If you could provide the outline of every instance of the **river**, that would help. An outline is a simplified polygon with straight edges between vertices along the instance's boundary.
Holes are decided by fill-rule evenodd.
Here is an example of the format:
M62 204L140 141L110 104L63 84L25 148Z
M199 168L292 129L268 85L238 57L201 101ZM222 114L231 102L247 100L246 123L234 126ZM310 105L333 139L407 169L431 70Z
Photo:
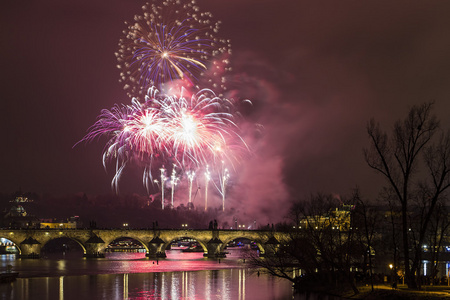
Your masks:
M101 259L85 259L78 253L72 253L49 256L41 259L16 259L14 255L0 255L1 267L4 271L8 265L12 266L14 271L19 272L20 276L15 282L0 284L0 293L1 299L42 300L74 300L103 299L107 300L120 299L226 299L234 300L295 299L301 300L306 299L312 300L316 299L331 300L331 298L314 295L294 295L290 281L272 277L249 268L241 257L238 250L230 249L227 258L217 259L204 258L202 253L184 253L179 250L166 251L167 259L153 260L146 258L144 253L111 253Z

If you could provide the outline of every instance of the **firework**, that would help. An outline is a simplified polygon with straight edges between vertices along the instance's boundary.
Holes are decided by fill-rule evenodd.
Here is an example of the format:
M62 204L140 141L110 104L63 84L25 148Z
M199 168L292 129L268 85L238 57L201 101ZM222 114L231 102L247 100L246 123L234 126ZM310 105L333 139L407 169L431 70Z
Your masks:
M127 29L119 43L119 49L116 54L121 81L130 96L138 97L151 86L155 85L159 87L165 83L177 80L182 80L184 85L196 86L200 83L204 84L210 82L209 87L224 88L224 79L221 75L228 69L228 56L231 51L228 41L218 39L214 35L218 32L220 22L214 22L209 12L201 12L194 2L182 3L178 0L167 0L162 2L157 1L143 6L143 16L136 15L133 24L129 24ZM206 74L208 78L201 78Z
M232 155L232 153L221 151L231 145L235 145L236 140L240 146L247 146L240 139L238 132L238 128L235 122L235 117L232 112L233 107L233 103L229 100L218 97L210 90L203 90L189 97L183 96L183 90L180 97L171 95L158 102L162 112L160 116L165 124L161 139L165 141L162 144L166 153L170 154L173 158L177 160L178 164L184 168L189 166L193 169L201 167L216 160L226 155Z
M124 83L124 88L132 99L130 105L116 105L109 110L105 108L82 141L89 141L102 136L108 137L103 154L103 164L106 170L108 161L115 161L115 172L111 184L118 193L118 185L124 169L133 161L143 167L142 181L148 192L150 185L157 184L161 190L161 208L165 209L165 184L170 181L171 189L171 206L173 209L175 188L181 177L177 177L177 167L180 175L186 170L189 190L189 210L192 205L192 187L195 171L205 170L205 211L208 206L208 185L211 180L222 196L222 209L225 210L225 191L230 175L225 163L230 166L241 159L241 154L249 150L245 142L240 135L236 120L239 115L236 111L233 101L223 98L222 94L225 89L225 72L229 70L230 42L216 37L219 27L220 21L214 21L210 12L201 12L194 1L184 3L180 0L153 0L152 4L147 4L142 7L144 15L136 15L133 20L123 32L116 55L120 72L120 82ZM164 164L173 163L172 175L167 178ZM153 179L153 171L157 173L158 179ZM213 180L208 165L214 174ZM160 93L155 86L164 92Z
M144 165L143 181L147 188L149 183L153 183L152 178L152 164L154 160L158 160L160 164L171 161L181 170L193 170L203 168L207 165L223 160L232 161L236 155L236 151L230 149L249 150L240 136L232 101L217 96L210 90L205 89L188 97L185 89L169 94L160 94L156 88L152 87L148 92L143 103L134 98L131 105L116 105L110 110L103 110L98 119L83 140L91 140L102 135L109 136L103 156L103 162L106 169L107 160L115 160L115 175L112 182L113 187L117 188L120 177L125 167L130 161L134 160ZM163 177L161 177L161 191L164 191ZM173 185L177 182L172 180Z

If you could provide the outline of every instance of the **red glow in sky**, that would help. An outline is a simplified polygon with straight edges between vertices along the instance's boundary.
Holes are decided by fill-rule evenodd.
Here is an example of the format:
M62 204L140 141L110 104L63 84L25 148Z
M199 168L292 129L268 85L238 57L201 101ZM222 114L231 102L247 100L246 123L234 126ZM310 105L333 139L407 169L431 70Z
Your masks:
M212 1L201 0L198 5L221 22L221 36L231 39L233 52L229 59L232 70L226 77L229 96L252 100L253 106L244 112L250 121L263 127L247 128L252 134L246 137L254 146L255 156L239 166L234 190L229 193L230 205L245 207L247 212L280 214L288 198L299 197L316 192L343 194L356 186L369 196L376 196L382 182L365 164L361 149L368 145L365 127L368 120L374 117L388 128L414 104L432 100L436 102L435 110L444 127L449 126L446 114L450 107L450 41L450 1L291 1L254 0ZM141 13L141 1L69 1L29 1L25 3L10 1L3 4L0 13L2 44L0 51L3 137L0 149L1 165L0 192L9 193L19 189L41 193L66 194L81 192L101 194L110 192L111 173L105 173L101 162L104 140L72 148L84 135L101 110L129 100L120 83L115 54L126 21ZM140 178L131 171L121 190L125 193L137 192L145 194Z

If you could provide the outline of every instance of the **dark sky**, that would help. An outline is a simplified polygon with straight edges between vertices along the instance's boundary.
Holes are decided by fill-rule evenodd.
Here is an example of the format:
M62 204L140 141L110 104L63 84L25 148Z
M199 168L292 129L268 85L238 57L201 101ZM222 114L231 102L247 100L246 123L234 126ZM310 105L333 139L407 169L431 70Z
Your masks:
M395 120L405 115L410 106L427 101L435 101L435 112L447 128L450 102L450 1L393 1L227 0L198 0L201 11L210 11L222 24L218 36L231 40L233 52L229 79L237 85L236 95L253 100L254 106L248 117L250 121L264 124L264 139L254 140L248 136L255 154L238 168L229 202L250 214L265 213L273 216L282 214L289 197L301 197L316 192L346 194L357 185L366 197L375 197L383 181L364 163L362 149L369 144L364 127L372 116L390 129ZM125 26L123 21L131 21L135 14L141 14L142 0L81 1L31 0L3 2L0 11L0 63L2 110L1 125L2 131L0 192L7 193L19 190L60 195L84 192L90 195L110 193L111 172L105 173L101 160L105 139L71 148L85 135L102 108L110 109L116 102L128 104L129 100L118 81L119 75L114 54ZM131 169L125 176L120 186L123 193L144 193L139 172Z

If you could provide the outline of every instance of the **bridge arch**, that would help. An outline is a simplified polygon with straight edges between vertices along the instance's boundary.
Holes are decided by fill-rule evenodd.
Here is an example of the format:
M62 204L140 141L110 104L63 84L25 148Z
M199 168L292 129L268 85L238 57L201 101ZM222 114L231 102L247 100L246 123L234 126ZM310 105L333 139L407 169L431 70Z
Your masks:
M115 241L119 240L123 240L128 239L134 240L140 243L144 248L147 254L149 251L148 244L139 237L133 235L127 234L124 235L119 235L109 239L105 241L105 249L112 243Z
M207 245L202 241L198 239L199 238L194 236L196 235L182 235L184 236L174 237L173 237L162 245L161 250L163 252L165 252L168 246L172 244L175 241L179 239L190 239L194 240L202 247L204 255L208 253Z
M222 252L224 252L228 244L236 240L240 239L244 239L249 240L252 242L254 242L258 249L259 253L263 255L265 253L265 249L261 240L257 239L255 240L248 236L243 235L241 236L233 236L226 238L228 239L223 240L223 244L221 245L220 250Z
M22 251L20 247L20 243L18 243L15 241L10 237L4 236L0 236L0 238L5 240L11 242L15 248L16 248L18 252L19 253L16 253L20 255Z
M64 235L65 236L61 235L62 236L58 236L47 239L41 246L41 251L51 242L52 242L63 239L68 239L73 241L80 246L83 252L83 255L86 255L86 248L84 244L79 240L73 237L68 236Z

